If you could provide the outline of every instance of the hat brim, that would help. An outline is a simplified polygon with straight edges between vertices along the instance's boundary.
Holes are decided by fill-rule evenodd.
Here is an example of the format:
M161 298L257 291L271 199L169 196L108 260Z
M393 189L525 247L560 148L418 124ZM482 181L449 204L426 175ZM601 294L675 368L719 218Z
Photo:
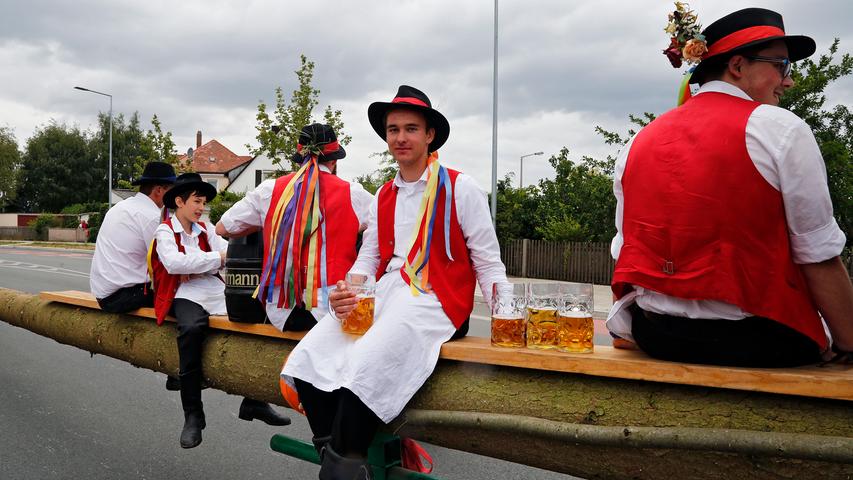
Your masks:
M423 113L427 119L430 127L434 129L435 135L433 141L429 144L428 149L431 152L437 151L447 140L449 136L450 128L448 120L439 112L431 108L417 105L386 102L373 102L368 109L368 117L371 125L376 133L384 140L386 140L385 118L387 113L391 110L396 109L409 109Z
M164 205L168 208L176 209L177 207L175 201L176 197L187 191L194 191L205 197L208 203L214 199L217 195L217 189L212 185L203 181L194 181L181 184L173 187L166 192L163 198Z
M343 146L339 144L339 149L336 151L329 154L322 154L318 156L318 161L321 162L327 161L338 160L346 157L346 152ZM292 161L298 164L301 164L303 160L303 156L297 153L295 153L292 158Z
M721 53L705 59L697 65L692 75L690 83L698 83L701 78L705 69L703 66L710 64L706 61L723 55L733 55L743 50L759 45L777 40L784 40L788 49L788 57L792 63L807 58L815 53L816 49L816 43L811 37L800 35L785 36L777 36L764 38L743 44L733 49Z

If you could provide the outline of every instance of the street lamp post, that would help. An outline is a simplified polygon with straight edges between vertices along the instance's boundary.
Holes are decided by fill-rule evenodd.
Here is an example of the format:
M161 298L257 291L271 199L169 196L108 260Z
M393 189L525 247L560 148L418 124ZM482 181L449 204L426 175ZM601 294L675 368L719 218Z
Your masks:
M520 163L519 184L519 188L523 188L523 162L524 158L531 156L536 156L543 155L544 152L540 151L540 152L531 153L531 154L522 155L520 158Z
M108 209L111 208L111 203L112 185L111 181L112 159L112 103L113 97L109 94L92 90L84 87L76 86L74 88L79 90L93 93L109 97L110 101L109 118L109 152L108 175Z

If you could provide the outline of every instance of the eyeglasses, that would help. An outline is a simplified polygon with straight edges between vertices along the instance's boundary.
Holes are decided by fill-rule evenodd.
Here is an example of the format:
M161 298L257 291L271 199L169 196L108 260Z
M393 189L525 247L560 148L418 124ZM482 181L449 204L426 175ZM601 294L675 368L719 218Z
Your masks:
M789 77L792 72L792 67L793 65L789 58L775 57L770 57L754 55L755 56L746 56L749 60L771 63L775 64L777 68L783 79Z

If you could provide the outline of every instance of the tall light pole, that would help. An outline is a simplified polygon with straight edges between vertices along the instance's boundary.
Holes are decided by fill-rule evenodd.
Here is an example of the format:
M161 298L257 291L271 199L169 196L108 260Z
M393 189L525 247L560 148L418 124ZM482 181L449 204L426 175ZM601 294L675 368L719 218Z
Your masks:
M111 203L112 185L111 181L112 159L112 99L113 101L112 95L105 93L78 86L73 87L79 90L93 93L109 97L110 101L109 118L109 152L108 175L108 209L111 208Z
M493 227L496 227L497 191L497 137L498 81L497 77L498 69L498 0L494 0L494 30L493 71L493 128L492 151L492 160L491 211Z
M522 155L520 158L520 163L519 184L519 188L523 188L523 162L524 158L532 156L536 156L543 155L544 152L540 151L540 152L531 153L531 154Z

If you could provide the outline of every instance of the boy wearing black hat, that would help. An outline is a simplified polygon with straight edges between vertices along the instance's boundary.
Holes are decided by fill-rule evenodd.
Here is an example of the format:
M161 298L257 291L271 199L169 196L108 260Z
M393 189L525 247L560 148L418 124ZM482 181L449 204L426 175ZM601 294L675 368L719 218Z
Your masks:
M373 324L362 337L342 332L341 321L358 301L344 280L338 282L337 291L330 293L330 303L336 313L325 316L292 351L282 372L283 379L296 388L322 458L320 479L360 479L373 478L365 462L367 449L380 425L394 419L435 369L441 345L455 335L472 311L475 284L478 280L488 301L493 283L507 281L485 197L470 177L439 164L437 151L448 139L450 127L445 117L435 109L422 91L402 85L391 102L375 102L368 109L369 122L387 145L399 168L396 178L380 188L371 207L370 218L358 258L349 273L377 277Z
M171 165L163 162L150 162L145 166L142 176L131 183L140 189L135 196L117 203L107 212L100 227L90 272L90 288L102 310L112 313L122 313L153 305L153 294L146 287L148 281L146 257L149 245L160 222L164 195L176 180L175 170Z
M814 54L815 42L807 36L786 36L781 15L767 9L749 8L730 14L706 27L690 49L702 56L690 80L701 85L698 93L681 106L657 118L635 136L616 161L614 180L617 232L611 251L617 260L612 287L617 298L606 324L613 333L636 342L643 351L662 359L736 366L783 367L817 362L830 348L821 315L833 336L833 349L840 354L853 350L853 287L839 256L847 240L833 217L824 163L809 125L789 111L776 107L783 92L792 86L791 63Z
M185 420L179 443L184 448L193 448L202 442L201 431L206 425L201 398L202 368L202 347L210 315L225 315L224 284L218 272L223 267L228 243L215 233L213 227L199 221L206 203L217 195L216 189L195 173L185 173L178 177L173 187L164 197L165 207L175 209L174 216L165 220L156 230L150 253L155 293L154 306L158 324L172 311L177 320L181 399ZM240 418L248 420L256 417L272 425L285 425L290 423L289 419L280 416L267 404L246 398L240 406Z
M327 311L327 287L342 279L355 260L358 234L366 227L370 205L373 198L360 184L343 180L335 175L337 161L346 157L346 152L329 125L315 123L302 127L293 161L301 166L297 172L263 182L223 214L216 228L218 235L233 236L263 228L264 241L263 280L257 299L265 304L268 319L279 329L298 331L310 329ZM305 247L297 253L288 243L280 246L285 250L277 257L271 253L271 247L280 248L274 239L280 234L293 234L295 213L313 209L315 201L319 215L317 219L321 226L303 235ZM311 254L311 239L315 239L314 252L321 259L320 270L308 261ZM280 203L283 212L293 212L275 219L273 214ZM284 288L289 282L300 287L293 295ZM303 265L306 269L296 278L292 265ZM309 278L318 280L306 290ZM320 279L323 268L326 272L326 278Z

